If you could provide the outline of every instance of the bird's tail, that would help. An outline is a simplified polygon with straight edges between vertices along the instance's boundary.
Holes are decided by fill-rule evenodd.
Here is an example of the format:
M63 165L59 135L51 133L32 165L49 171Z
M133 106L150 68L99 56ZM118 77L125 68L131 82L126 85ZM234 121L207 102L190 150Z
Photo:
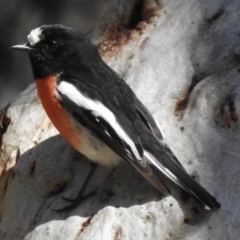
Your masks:
M154 166L154 167L173 182L182 188L186 191L198 202L206 209L209 210L220 208L220 205L214 197L209 193L198 183L192 178L190 176L178 161L174 155L172 153L170 149L168 149L170 154L166 154L168 155L162 153L160 161L155 158L152 154L146 151L144 153L144 157L147 163ZM164 146L161 147L165 148Z

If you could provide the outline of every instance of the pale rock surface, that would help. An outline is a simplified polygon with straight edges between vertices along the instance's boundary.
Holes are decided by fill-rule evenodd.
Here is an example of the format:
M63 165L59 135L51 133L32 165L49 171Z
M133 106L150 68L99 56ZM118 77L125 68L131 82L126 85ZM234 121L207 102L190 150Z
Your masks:
M207 212L195 206L193 201L176 200L172 197L164 198L140 176L136 171L126 164L114 169L100 167L94 176L88 190L90 192L100 186L99 193L83 202L80 206L71 212L60 214L51 210L64 207L68 204L61 196L75 198L89 170L89 163L61 138L46 116L37 97L34 85L30 86L15 99L1 116L0 133L6 131L2 137L0 171L0 239L7 240L23 239L28 240L86 240L149 239L153 240L166 239L204 240L209 239L238 239L240 234L240 189L239 185L240 173L240 129L239 125L240 97L240 43L240 2L236 0L215 0L211 1L183 0L143 1L144 7L135 4L135 11L131 11L134 0L115 0L91 35L93 42L97 44L104 59L112 67L129 83L139 97L149 108L159 121L167 142L173 151L189 172L218 199L222 206L219 211ZM124 19L130 19L130 14L139 11L143 11L142 17L138 14L131 24L126 24Z

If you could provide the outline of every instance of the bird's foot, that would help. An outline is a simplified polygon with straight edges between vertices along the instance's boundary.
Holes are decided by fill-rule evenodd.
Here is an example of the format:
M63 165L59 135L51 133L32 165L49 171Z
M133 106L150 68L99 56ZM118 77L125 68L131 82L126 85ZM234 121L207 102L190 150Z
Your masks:
M59 209L52 209L52 211L54 211L58 213L63 213L73 210L77 207L85 200L97 194L98 190L95 190L85 196L81 196L81 198L77 197L76 199L72 199L65 197L61 197L66 201L71 203L71 204L63 208Z

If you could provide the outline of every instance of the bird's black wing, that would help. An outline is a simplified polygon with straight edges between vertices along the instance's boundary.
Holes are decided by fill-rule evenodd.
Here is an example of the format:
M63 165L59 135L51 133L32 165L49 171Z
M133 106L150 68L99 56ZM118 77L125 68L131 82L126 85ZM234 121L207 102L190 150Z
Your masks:
M73 76L70 80L61 80L57 88L58 93L60 96L59 100L64 108L81 124L88 129L92 131L95 135L109 146L119 155L124 159L128 160L132 160L136 158L142 158L143 154L143 149L140 140L131 128L131 124L129 120L123 116L122 112L120 110L118 116L115 116L112 112L101 100L101 96L98 97L93 93L99 91L99 89L95 90L89 88L92 86L83 86L80 81L79 76L75 76L75 80Z
M204 207L207 209L213 209L218 208L221 206L212 195L208 193L205 189L192 178L191 178L182 165L165 142L162 134L160 129L155 119L144 105L135 96L134 104L136 108L142 116L142 123L148 126L152 134L145 130L144 139L140 136L142 140L142 143L146 152L145 157L148 162L149 163L157 168L162 173L176 184L184 189L197 201ZM158 141L158 143L153 138L153 134Z
M101 97L94 95L93 89L86 90L81 81L79 81L79 76L76 76L76 82L72 76L70 81L72 82L63 80L59 81L57 89L60 101L65 110L69 113L82 125L89 130L123 159L127 161L152 184L160 191L166 195L169 195L168 191L152 170L146 161L143 148L137 132L126 114L126 110L121 109L125 107L120 105L117 114L115 115L113 109L109 108L109 104L105 104ZM107 102L114 101L114 97ZM117 105L121 103L118 102Z
M185 170L182 165L176 157L168 146L165 141L164 136L157 121L154 117L141 101L135 96L134 97L134 105L137 110L141 116L143 121L151 131L155 137L159 140L162 147L163 148L165 149L165 153L172 159L180 165L183 169L185 172Z
M155 137L159 140L161 141L165 138L163 138L163 134L159 126L157 121L154 117L150 112L139 99L136 96L132 99L134 99L134 105L137 110L140 114L142 118L142 119L152 132Z

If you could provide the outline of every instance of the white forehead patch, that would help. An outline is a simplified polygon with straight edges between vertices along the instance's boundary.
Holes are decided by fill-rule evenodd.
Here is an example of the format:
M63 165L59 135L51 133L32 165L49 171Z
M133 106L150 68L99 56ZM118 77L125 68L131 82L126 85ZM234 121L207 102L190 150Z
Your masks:
M29 44L32 46L36 45L39 41L40 43L41 38L41 34L42 30L39 28L35 28L37 29L32 30L28 36L27 37Z

